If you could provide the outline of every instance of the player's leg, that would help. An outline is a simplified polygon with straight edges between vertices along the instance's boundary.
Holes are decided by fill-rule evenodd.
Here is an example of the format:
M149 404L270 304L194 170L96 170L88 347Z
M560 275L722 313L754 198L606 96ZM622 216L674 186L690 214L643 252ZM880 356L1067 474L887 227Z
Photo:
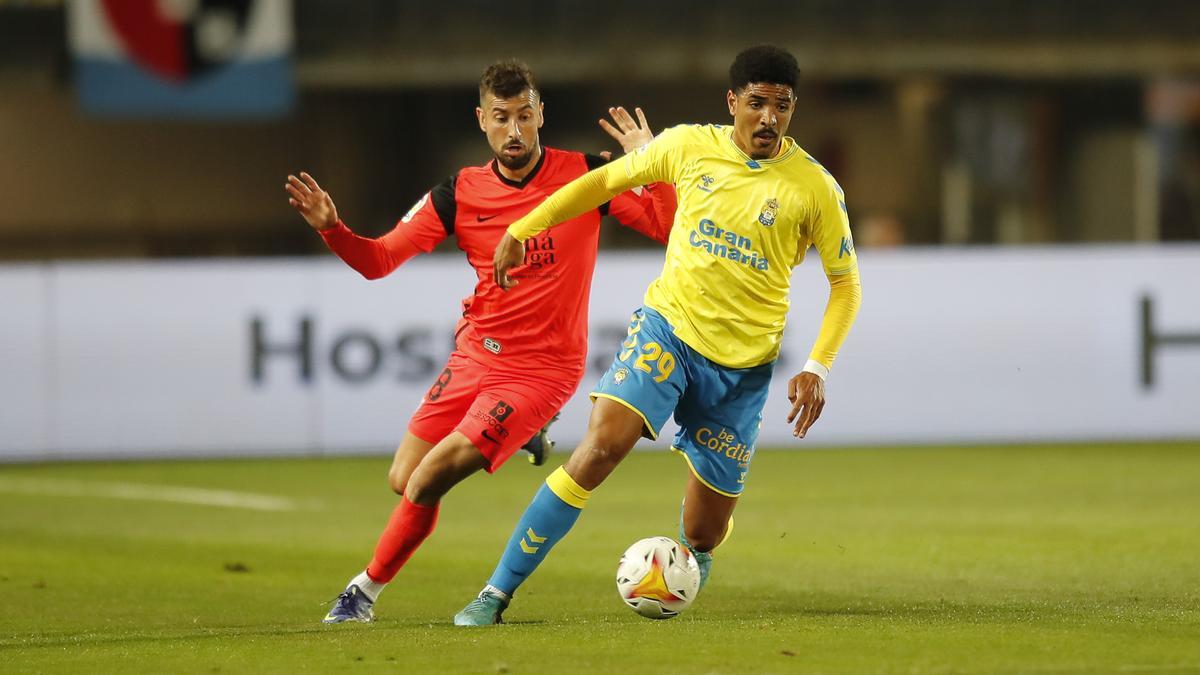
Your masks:
M483 625L499 623L501 614L518 586L534 571L551 549L573 526L594 489L609 475L643 435L653 439L674 408L686 384L684 368L675 368L675 339L668 323L651 310L640 310L634 314L627 338L610 368L592 393L595 402L584 439L565 464L550 475L520 519L492 576L480 595L455 617L456 625Z
M773 369L773 363L746 369L728 369L709 361L696 364L691 370L693 379L676 412L680 427L673 444L687 460L690 472L680 527L680 540L695 557L701 572L701 586L707 583L713 560L713 551L728 535L737 498L744 488L761 423L761 415Z
M500 617L517 588L540 564L555 544L567 534L586 505L591 493L614 469L642 436L645 424L641 415L618 403L601 397L594 404L585 438L572 454L566 465L555 470L537 492L516 526L497 567L483 590L454 620L456 626L488 625L500 622Z
M642 417L636 412L621 404L605 398L598 398L593 405L585 438L569 457L562 469L575 485L589 492L598 487L612 472L644 434L645 425Z
M465 414L476 397L486 369L457 352L452 355L424 397L421 405L410 420L409 427L395 454L388 476L391 489L402 495L401 502L394 510L376 545L376 552L402 546L399 540L404 537L404 528L400 526L411 509L405 506L403 495L414 472L436 446L429 439L441 440L448 437ZM372 577L368 569L364 569L351 579L324 619L324 623L340 623L348 621L368 622L374 619L373 605L391 577L386 578Z
M489 462L471 440L456 430L437 444L417 465L408 482L400 503L394 511L376 547L373 558L365 573L372 584L380 589L394 578L398 572L434 529L441 499L452 487L471 475L487 467Z
M425 395L419 408L414 412L404 437L394 456L388 475L389 485L394 492L403 495L410 479L417 467L440 441L446 439L459 423L477 397L487 370L485 366L468 358L460 352L454 352Z
M410 431L406 431L405 435L397 449L388 472L388 484L397 495L403 495L406 486L413 472L424 457L428 454L435 444L417 437Z
M524 382L509 375L498 375L489 369L478 381L479 391L454 430L428 452L416 465L407 481L400 504L394 511L376 548L372 561L361 576L352 582L365 592L374 591L371 601L392 580L435 528L441 499L458 483L480 470L495 471L521 446L519 439L527 438L544 424L549 417L564 404L573 391L576 382Z
M685 500L681 515L680 534L682 543L686 546L696 559L701 572L701 589L706 582L711 569L713 552L726 538L731 528L732 515L737 503L737 498L715 491L698 478L694 473L690 473L687 484Z
M373 557L366 570L352 580L346 592L352 596L336 605L325 622L336 623L347 620L371 620L354 617L353 609L370 614L374 601L435 528L441 499L452 487L471 475L488 466L488 461L467 437L456 431L434 446L416 466L406 486L399 505L395 509L378 541ZM343 618L342 614L350 614L351 618Z

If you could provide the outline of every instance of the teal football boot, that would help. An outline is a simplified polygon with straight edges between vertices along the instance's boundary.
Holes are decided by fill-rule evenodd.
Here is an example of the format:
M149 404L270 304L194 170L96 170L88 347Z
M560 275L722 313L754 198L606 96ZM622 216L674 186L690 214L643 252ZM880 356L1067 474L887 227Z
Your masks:
M479 595L454 617L454 625L459 626L483 626L503 623L502 614L509 605L509 601L497 593L485 588Z

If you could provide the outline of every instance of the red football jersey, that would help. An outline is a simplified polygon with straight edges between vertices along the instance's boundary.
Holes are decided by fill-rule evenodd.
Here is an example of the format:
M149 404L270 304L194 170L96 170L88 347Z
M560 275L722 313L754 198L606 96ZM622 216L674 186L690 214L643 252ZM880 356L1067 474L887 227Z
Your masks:
M342 224L321 233L330 249L367 278L383 277L417 252L428 252L452 234L479 277L473 294L463 301L463 318L457 329L457 349L496 368L552 368L576 378L582 377L586 356L589 292L597 254L599 227L603 213L665 244L672 224L676 204L674 187L662 183L621 194L607 204L558 225L525 242L525 264L509 275L521 283L505 292L494 283L492 262L494 250L507 227L565 184L605 162L604 158L544 147L541 158L525 179L517 183L502 176L493 160L482 166L465 168L433 188L383 238L369 239L354 234Z

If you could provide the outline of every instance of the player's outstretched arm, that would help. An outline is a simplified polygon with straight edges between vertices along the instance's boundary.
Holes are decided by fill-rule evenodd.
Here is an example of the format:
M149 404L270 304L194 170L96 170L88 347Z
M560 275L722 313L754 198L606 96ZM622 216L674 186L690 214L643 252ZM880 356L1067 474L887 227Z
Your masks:
M321 232L332 228L339 222L336 207L330 195L320 187L316 180L309 173L301 171L299 176L289 175L283 189L290 195L288 201L314 230Z
M656 182L673 181L674 171L663 158L675 148L672 141L662 142L671 135L670 130L638 152L630 154L621 160L595 169L565 185L528 214L509 226L506 236L499 242L493 259L495 282L504 290L516 285L507 273L523 261L523 241L555 225L595 208L632 187Z
M587 173L565 185L545 200L532 211L509 226L498 244L493 257L494 280L501 289L506 290L518 284L507 273L524 262L524 241L553 226L596 208L634 185L622 169L614 164L608 164Z
M284 187L290 196L288 201L321 237L330 250L364 277L373 280L387 276L399 266L418 254L432 249L440 239L445 237L445 231L434 208L424 209L431 200L428 195L389 233L378 239L362 237L352 232L339 218L333 200L309 173L300 172L299 177L290 174Z

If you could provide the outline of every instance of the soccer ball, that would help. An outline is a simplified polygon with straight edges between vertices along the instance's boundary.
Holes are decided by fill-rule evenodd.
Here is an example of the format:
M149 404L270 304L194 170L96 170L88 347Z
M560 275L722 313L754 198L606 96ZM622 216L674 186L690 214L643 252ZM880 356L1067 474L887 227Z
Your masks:
M698 592L700 584L700 570L692 554L686 548L668 537L658 536L639 540L629 547L621 557L616 574L617 589L623 601L639 615L654 619L668 619L676 616L691 604Z

